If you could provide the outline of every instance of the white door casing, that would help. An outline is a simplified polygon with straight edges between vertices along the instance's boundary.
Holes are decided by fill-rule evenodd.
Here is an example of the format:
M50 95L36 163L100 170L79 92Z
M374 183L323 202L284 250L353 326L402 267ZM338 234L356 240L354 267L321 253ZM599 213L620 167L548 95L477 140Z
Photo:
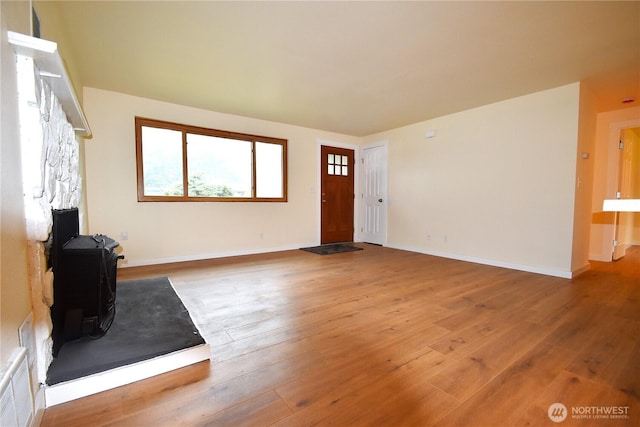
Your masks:
M640 119L629 120L610 123L606 145L606 150L603 154L604 158L603 163L605 178L604 194L593 195L597 197L594 209L594 213L602 213L602 200L607 199L617 199L616 194L619 190L619 156L620 154L619 143L621 131L628 128L635 128L640 127ZM615 217L602 222L595 222L592 224L591 233L596 236L596 240L592 241L592 246L590 259L605 262L611 262L613 258L614 244L616 240L616 231Z

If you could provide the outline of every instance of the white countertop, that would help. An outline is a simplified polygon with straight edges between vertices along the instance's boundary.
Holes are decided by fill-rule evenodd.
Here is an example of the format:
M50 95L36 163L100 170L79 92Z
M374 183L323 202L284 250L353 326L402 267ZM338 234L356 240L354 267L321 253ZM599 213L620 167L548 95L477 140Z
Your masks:
M605 199L603 203L603 211L634 212L640 212L640 199Z

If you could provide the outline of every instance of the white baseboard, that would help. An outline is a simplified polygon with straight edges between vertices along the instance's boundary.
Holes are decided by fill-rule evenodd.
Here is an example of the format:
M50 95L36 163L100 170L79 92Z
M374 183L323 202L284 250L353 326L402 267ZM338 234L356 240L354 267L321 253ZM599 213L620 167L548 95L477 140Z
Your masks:
M414 252L451 259L504 268L546 275L563 278L570 279L574 276L572 271L535 266L487 259L461 255L451 253L436 251L413 247L409 247L397 245L387 245L387 247Z
M386 247L431 255L446 258L511 269L516 270L523 271L569 279L576 276L576 272L558 269L499 261L475 257L464 256L445 252L435 251L420 248L389 244L385 244ZM155 259L134 261L118 265L123 268L193 261L247 255L276 252L291 250L317 245L317 242L312 242L280 247L276 247L243 251L237 251L213 253L188 256L159 258ZM578 270L581 273L586 266Z
M118 387L145 379L193 364L210 359L210 345L205 343L201 345L178 351L165 355L85 377L45 387L45 406L49 407Z
M291 245L276 247L234 251L221 252L183 256L159 258L133 261L119 262L117 267L123 268L154 265L194 261L198 261L210 259L223 258L236 256L251 255L284 251L297 249L304 247L314 246L318 243L302 243L304 244Z
M573 271L572 272L572 277L570 278L574 278L590 270L592 268L591 267L590 263L587 263L587 264Z
M589 255L589 259L593 261L606 262L611 262L612 258L611 253L607 254L591 254Z

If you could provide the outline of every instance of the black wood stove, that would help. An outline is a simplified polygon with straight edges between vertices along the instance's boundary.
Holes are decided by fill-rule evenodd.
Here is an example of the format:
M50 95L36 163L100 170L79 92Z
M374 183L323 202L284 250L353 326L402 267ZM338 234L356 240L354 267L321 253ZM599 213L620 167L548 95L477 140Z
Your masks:
M123 258L114 251L120 244L112 238L102 235L79 235L79 227L78 208L53 210L53 228L50 251L50 260L54 275L54 302L51 308L53 348L53 354L55 358L64 342L84 337L99 338L105 334L113 322L115 315L117 260Z

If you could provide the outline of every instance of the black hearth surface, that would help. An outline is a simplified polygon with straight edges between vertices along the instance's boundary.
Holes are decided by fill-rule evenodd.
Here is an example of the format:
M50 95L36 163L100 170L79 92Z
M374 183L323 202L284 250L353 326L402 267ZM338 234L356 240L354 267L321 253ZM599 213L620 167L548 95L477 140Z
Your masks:
M48 370L47 385L52 385L80 378L185 349L206 343L191 320L187 310L173 288L167 277L117 282L116 312L114 320L106 335L97 339L86 337L64 343Z

